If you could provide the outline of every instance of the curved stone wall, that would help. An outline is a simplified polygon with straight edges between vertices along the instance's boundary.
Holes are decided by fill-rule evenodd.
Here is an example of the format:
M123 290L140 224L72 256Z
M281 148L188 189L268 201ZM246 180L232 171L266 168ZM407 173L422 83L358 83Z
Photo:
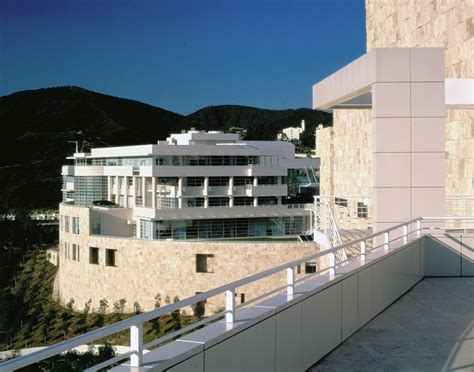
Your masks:
M160 292L163 306L166 295L172 299L176 296L182 299L258 272L285 262L315 253L319 250L318 245L310 243L255 241L154 241L125 237L114 237L90 234L89 218L92 209L63 204L60 208L61 221L60 234L60 253L58 277L60 301L64 304L74 299L75 308L80 310L88 300L92 300L92 308L97 309L100 299L107 299L109 306L108 310L112 310L113 303L123 298L127 300L126 311L132 311L134 302L138 302L143 310L153 310L156 294ZM258 294L285 283L287 273L283 272L255 284L237 289L236 304L240 303L243 293L246 302ZM65 232L63 216L80 217L80 233ZM208 265L209 272L196 272L196 258L197 254L210 255ZM225 304L223 295L209 301L205 308L210 311ZM115 266L106 266L106 249L115 249ZM98 248L99 264L90 263L89 251L91 247ZM297 277L303 277L306 269L302 267ZM74 258L73 251L73 244L77 250Z

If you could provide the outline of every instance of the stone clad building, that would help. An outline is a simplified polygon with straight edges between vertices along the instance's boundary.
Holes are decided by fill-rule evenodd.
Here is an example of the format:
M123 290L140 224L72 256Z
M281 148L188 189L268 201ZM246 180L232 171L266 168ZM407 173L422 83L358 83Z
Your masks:
M375 48L426 47L444 47L444 74L446 79L474 79L474 0L366 0L367 53ZM316 155L321 158L320 181L321 195L328 195L357 200L368 196L373 198L373 130L371 120L371 110L361 109L334 110L334 128L318 129L316 139ZM458 214L466 208L466 214L473 214L472 204L463 200L457 202L449 197L458 196L474 196L474 109L447 109L445 113L445 172L446 214Z

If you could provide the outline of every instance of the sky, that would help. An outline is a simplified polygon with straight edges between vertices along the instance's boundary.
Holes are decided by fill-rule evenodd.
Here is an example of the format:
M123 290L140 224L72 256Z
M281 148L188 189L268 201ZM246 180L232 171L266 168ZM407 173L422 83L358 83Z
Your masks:
M57 86L73 85L110 95L138 100L182 114L188 114L206 106L226 104L244 105L273 109L311 107L311 86L365 52L365 0L0 0L0 97L17 91Z

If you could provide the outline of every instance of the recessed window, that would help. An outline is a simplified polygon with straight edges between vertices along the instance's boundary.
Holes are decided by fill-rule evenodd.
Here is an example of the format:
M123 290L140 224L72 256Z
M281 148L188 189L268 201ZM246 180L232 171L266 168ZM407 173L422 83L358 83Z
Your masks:
M72 232L75 234L79 234L80 232L80 222L79 217L72 217Z
M209 207L222 207L229 206L229 198L227 197L212 197L210 198L209 199Z
M201 273L210 273L214 272L214 255L212 254L197 254L196 257L196 272Z
M311 274L316 273L316 263L314 262L306 262L305 265L305 274Z
M335 204L339 206L346 207L348 207L348 201L347 199L339 198L335 198Z
M76 244L72 244L72 257L73 261L79 261L79 245Z
M116 250L112 249L106 249L106 266L116 266Z
M89 247L89 263L98 265L99 263L99 248L95 247Z
M357 214L358 218L367 218L368 216L368 206L366 205L362 202L358 202L357 205Z
M209 177L209 186L228 186L229 184L229 177Z
M70 229L70 221L69 216L64 216L64 231L69 233Z

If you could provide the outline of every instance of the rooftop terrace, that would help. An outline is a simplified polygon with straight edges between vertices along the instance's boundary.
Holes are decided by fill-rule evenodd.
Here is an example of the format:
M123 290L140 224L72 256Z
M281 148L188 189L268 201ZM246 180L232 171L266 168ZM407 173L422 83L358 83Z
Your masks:
M353 371L357 370L376 371L446 371L470 371L474 370L474 278L425 278L408 292L310 369L311 372L322 371Z

